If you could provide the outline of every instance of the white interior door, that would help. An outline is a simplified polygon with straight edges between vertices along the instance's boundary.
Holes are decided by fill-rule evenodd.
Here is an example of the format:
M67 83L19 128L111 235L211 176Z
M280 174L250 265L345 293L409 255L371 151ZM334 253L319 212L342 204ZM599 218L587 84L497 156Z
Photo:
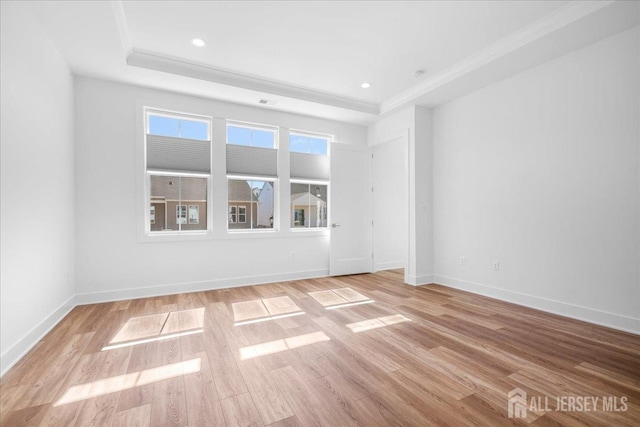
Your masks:
M371 224L371 185L369 181L370 154L367 147L355 147L344 144L334 143L331 147L331 180L330 203L331 216L330 259L330 272L331 276L368 272L372 271Z
M406 138L396 138L396 139L377 145L373 149L372 170L373 196L373 237L374 271L401 268L406 268L408 253L408 158L407 152L408 148Z

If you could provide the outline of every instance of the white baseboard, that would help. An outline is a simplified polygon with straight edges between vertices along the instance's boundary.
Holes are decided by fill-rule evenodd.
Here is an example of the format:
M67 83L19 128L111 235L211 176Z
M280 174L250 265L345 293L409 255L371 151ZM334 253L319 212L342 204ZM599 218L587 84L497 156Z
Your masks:
M625 316L568 303L498 288L445 276L433 275L433 282L445 286L470 292L489 297L559 315L635 334L640 334L640 319Z
M434 279L434 275L426 275L414 276L411 275L407 276L407 281L406 283L411 285L416 286L424 285L433 283Z
M0 378L23 357L55 326L76 306L76 296L74 295L68 300L55 310L47 317L26 334L16 343L0 355Z
M405 268L405 262L403 261L394 261L390 262L385 262L375 263L375 271L380 271L385 270L396 269Z
M246 286L271 283L284 281L298 280L321 277L325 277L329 275L329 271L325 269L320 270L300 271L298 272L256 276L250 276L173 284L161 285L149 287L137 288L132 288L112 291L77 294L76 304L82 305L132 299L162 296L176 294Z

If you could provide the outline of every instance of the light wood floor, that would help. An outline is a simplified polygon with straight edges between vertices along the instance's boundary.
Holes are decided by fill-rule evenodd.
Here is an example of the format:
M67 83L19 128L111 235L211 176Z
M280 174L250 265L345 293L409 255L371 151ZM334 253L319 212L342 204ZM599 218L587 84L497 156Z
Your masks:
M403 285L399 270L372 274L308 280L84 306L77 307L1 380L1 425L196 426L269 425L273 426L492 425L508 424L555 425L640 425L640 337L439 286L413 287ZM525 419L508 419L507 394L518 387L532 397L548 398L548 408L528 412ZM557 396L576 397L600 397L595 412L579 412L558 409ZM602 411L602 397L616 397L617 411ZM625 412L622 397L628 398Z

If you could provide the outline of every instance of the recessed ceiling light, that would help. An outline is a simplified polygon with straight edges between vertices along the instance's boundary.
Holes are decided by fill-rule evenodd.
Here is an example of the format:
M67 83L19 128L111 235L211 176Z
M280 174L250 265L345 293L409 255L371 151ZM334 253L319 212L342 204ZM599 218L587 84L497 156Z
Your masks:
M192 44L197 47L204 47L206 44L205 40L201 38L195 37L197 38L192 38L191 41Z
M365 82L361 84L361 87L365 89L370 88L371 86L371 84L367 82Z

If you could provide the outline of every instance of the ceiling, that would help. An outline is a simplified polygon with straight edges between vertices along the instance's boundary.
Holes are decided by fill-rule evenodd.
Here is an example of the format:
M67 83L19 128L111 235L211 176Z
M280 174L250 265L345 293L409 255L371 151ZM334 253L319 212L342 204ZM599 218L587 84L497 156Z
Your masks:
M640 15L639 2L545 1L300 1L294 2L244 1L31 1L31 8L58 49L76 74L135 84L257 106L259 98L273 100L277 104L261 107L365 124L408 104L434 106L638 24ZM194 37L203 38L208 43L202 49L189 42ZM366 90L359 86L368 81L372 86ZM425 72L420 77L413 76L418 69Z

